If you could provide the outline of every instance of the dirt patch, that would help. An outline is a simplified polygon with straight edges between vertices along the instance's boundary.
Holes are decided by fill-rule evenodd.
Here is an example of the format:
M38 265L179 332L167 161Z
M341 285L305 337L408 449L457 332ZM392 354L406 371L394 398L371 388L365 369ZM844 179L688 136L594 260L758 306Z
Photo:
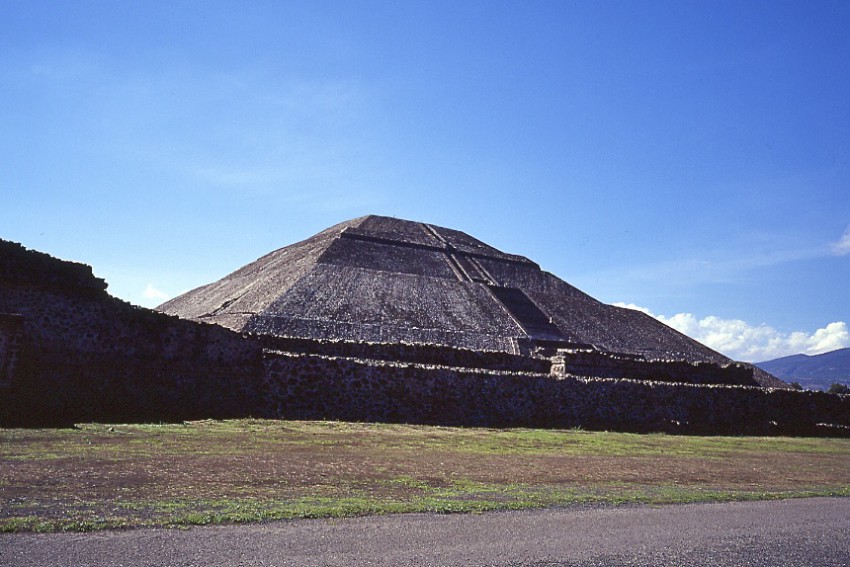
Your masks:
M160 426L82 426L74 430L0 430L0 529L71 529L259 520L269 518L432 509L440 511L561 504L576 501L676 501L846 493L850 484L850 439L717 438L565 431L467 429L419 426L241 420Z

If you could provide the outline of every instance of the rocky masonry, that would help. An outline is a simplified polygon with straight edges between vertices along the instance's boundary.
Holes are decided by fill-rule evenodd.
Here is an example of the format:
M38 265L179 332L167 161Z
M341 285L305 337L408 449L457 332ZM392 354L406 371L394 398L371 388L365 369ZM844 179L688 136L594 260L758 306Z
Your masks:
M163 305L160 312L135 307L110 296L88 266L64 261L0 240L0 424L6 426L64 425L84 421L155 421L256 416L307 419L344 419L466 425L571 427L692 433L843 434L850 425L850 398L817 392L797 392L770 376L734 362L640 313L603 305L519 256L502 253L458 231L383 217L365 217L339 225L301 243L274 252L227 277Z
M261 416L297 419L334 419L480 426L571 427L639 432L658 431L695 434L812 435L844 435L850 423L850 398L817 392L742 386L705 385L569 376L555 379L545 374L480 370L367 361L304 354L278 353L267 357L262 395L263 405Z
M4 314L0 314L0 388L11 386L16 370L20 353L23 336L23 317L18 315Z
M63 425L83 421L149 421L243 415L246 407L253 407L262 366L262 347L222 327L194 323L130 305L108 295L105 282L94 277L89 266L61 261L8 242L0 241L0 321L15 321L14 325L0 325L0 344L9 343L9 328L17 334L17 359L1 390L0 421L13 425Z
M461 232L432 225L387 217L369 216L338 224L304 241L272 252L222 279L164 303L159 310L185 318L218 323L234 330L269 335L383 343L406 343L444 345L481 351L500 351L527 355L540 345L563 342L595 345L605 351L640 354L656 358L675 352L678 359L732 362L643 314L602 304L521 256L507 254Z
M646 360L643 356L601 352L589 347L559 349L552 359L552 374L559 377L576 376L591 376L605 378L625 378L663 382L705 384L718 384L758 386L752 366L738 363L733 363L722 365L712 362L691 362L679 360Z

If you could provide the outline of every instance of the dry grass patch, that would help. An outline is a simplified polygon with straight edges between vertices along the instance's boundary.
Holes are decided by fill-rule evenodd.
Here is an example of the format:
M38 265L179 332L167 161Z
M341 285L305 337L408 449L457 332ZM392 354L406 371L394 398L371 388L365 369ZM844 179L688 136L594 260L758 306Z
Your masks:
M453 512L560 505L588 502L639 502L656 503L850 494L850 439L723 437L695 437L554 430L460 428L375 424L238 420L196 422L168 425L83 425L68 430L0 430L0 529L38 531L149 526L169 526L291 518L416 511Z

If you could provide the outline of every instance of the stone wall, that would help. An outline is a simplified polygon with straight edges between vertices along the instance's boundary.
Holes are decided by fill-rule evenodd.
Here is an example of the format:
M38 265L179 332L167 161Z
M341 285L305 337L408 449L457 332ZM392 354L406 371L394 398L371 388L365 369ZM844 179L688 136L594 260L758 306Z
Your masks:
M268 418L357 420L496 427L515 426L601 429L640 432L655 431L694 434L811 435L824 434L845 435L850 425L850 396L838 396L817 392L739 386L680 384L623 379L589 378L566 376L558 380L546 374L465 370L445 367L360 361L315 355L267 354L260 415Z
M11 387L15 380L15 375L23 339L23 319L20 315L0 313L0 389Z
M90 266L80 263L55 259L47 254L26 248L19 244L7 241L0 240L0 257L2 270L0 274L0 280L4 285L23 284L66 289L89 290L96 292L104 291L107 287L106 281L95 277Z
M482 351L444 346L413 343L374 343L357 341L324 340L295 337L279 337L267 335L254 336L266 349L298 353L306 353L349 358L449 366L462 368L549 373L552 365L550 359L516 355L499 351Z
M552 360L552 375L558 377L564 377L568 375L591 376L602 378L623 378L680 383L740 385L756 386L759 384L754 380L752 366L736 363L724 365L707 362L690 362L682 360L646 360L643 356L603 352L592 349L559 349Z
M8 242L0 241L0 313L15 314L0 316L0 371L5 367L6 384L0 395L0 425L60 425L88 421L163 421L195 418L240 416L260 403L256 397L262 369L262 346L222 327L188 321L131 305L108 295L104 281L94 277L89 266L61 261Z
M262 371L262 347L223 327L192 322L133 307L104 294L97 296L22 286L4 288L0 297L0 312L15 304L22 331L14 377L4 392L0 408L0 425L61 425L89 421L164 421L210 417L234 417L257 405L257 387Z

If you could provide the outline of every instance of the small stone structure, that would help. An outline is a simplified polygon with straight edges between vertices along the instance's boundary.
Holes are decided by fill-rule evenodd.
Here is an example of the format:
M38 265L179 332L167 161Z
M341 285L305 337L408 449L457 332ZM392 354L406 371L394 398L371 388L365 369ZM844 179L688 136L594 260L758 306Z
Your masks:
M758 386L758 382L754 379L753 366L739 363L719 364L712 362L691 362L683 360L647 360L644 356L618 353L602 352L588 345L583 347L559 349L552 359L552 375L561 378L569 376L592 376L600 378L623 378L661 382Z
M301 419L341 419L463 425L569 427L685 433L843 435L850 427L850 397L756 386L751 367L701 360L654 360L650 351L613 353L576 341L551 338L552 332L519 294L502 298L535 333L497 338L490 345L506 344L508 348L461 348L441 342L380 341L242 332L133 306L108 295L105 282L93 276L88 266L59 260L10 242L0 242L0 426L52 426L83 422L171 421L204 418L259 417ZM460 259L458 269L473 270Z

